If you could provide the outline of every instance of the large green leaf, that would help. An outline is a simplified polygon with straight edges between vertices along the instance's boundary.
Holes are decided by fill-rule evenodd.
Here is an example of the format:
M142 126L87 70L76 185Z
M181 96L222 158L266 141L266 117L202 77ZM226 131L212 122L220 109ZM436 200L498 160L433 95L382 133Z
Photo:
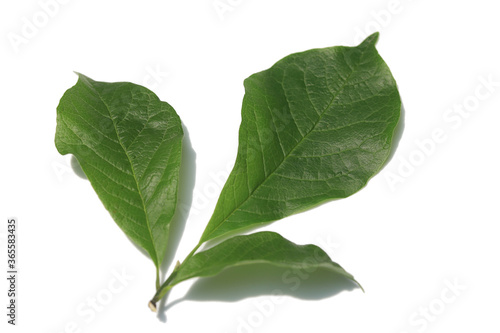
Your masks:
M291 242L274 232L260 232L252 234L232 237L209 249L186 259L177 269L166 283L153 299L150 306L155 310L155 304L174 285L191 278L213 276L228 268L237 266L263 263L293 269L302 269L310 272L319 268L324 268L332 271L339 276L346 278L359 285L352 276L336 263L320 248L314 245L298 245Z
M148 252L157 267L161 264L166 250L170 223L175 211L176 204L183 132L180 119L173 108L165 102L160 101L154 93L143 87L127 82L112 83L98 82L80 74L77 84L65 92L57 108L57 127L55 141L56 147L61 154L74 154L100 199L118 225L133 242Z
M245 94L243 101L238 153L235 165L222 191L214 212L202 236L200 243L221 235L253 225L276 220L307 209L332 199L347 197L362 188L372 176L380 170L390 153L394 131L400 116L401 102L396 83L389 69L374 47L378 38L377 33L370 36L357 47L335 47L311 50L287 56L269 69L255 74L244 80Z

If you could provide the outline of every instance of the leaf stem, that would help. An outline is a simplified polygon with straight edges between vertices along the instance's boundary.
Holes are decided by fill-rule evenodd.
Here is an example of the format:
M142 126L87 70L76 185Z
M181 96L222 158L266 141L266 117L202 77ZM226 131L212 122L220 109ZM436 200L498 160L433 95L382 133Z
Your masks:
M160 287L159 280L158 269L157 272L157 289L156 293L149 303L148 305L153 312L157 311L156 303L165 296L168 292L175 284L171 285L170 284L174 279L177 274L178 270L182 264L177 263L173 271L164 283ZM190 258L191 258L203 243L200 241L194 248L186 257L182 263L186 262Z
M187 256L184 260L183 263L187 260L190 259L203 243L201 240L195 247Z
M156 267L156 289L157 291L160 287L160 274L159 269L160 268Z

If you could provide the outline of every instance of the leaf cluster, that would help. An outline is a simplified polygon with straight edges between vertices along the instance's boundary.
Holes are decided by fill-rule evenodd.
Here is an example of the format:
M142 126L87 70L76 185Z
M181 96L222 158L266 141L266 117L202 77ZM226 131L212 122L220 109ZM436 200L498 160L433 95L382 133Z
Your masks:
M356 283L355 279L316 245L298 245L273 232L259 232L242 235L247 230L309 209L330 200L348 197L358 191L383 167L393 147L393 135L400 116L401 102L396 83L388 67L374 47L379 35L374 33L357 47L340 46L306 51L287 56L268 69L252 75L244 81L245 93L242 105L238 152L234 167L222 190L214 211L198 243L184 260L177 265L165 281L160 281L160 267L166 252L172 219L176 210L181 162L183 133L181 120L173 108L146 88L128 82L108 83L95 81L81 74L76 85L66 91L57 109L56 147L61 154L73 154L102 202L120 228L138 246L148 253L156 267L156 292L149 305L156 311L156 303L175 285L190 278L212 276L229 267L261 263L290 268L325 268ZM219 240L218 245L199 251L200 247L213 239Z

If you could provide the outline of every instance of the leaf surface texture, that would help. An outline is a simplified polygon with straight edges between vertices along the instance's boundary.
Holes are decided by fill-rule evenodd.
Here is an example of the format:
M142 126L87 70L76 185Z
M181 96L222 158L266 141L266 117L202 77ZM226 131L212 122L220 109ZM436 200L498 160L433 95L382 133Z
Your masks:
M66 91L57 108L57 127L55 141L58 151L62 154L72 154L76 157L98 196L117 224L135 244L147 251L157 267L161 264L167 245L170 223L175 211L181 158L183 132L181 122L175 111L168 103L160 101L154 93L143 87L128 82L108 83L95 81L79 73L79 78L77 84Z
M310 208L329 200L348 197L362 188L382 167L388 158L391 150L394 131L400 116L401 102L396 83L388 67L374 47L379 34L373 34L357 47L346 47L340 46L306 51L285 57L267 70L255 74L244 80L245 94L243 101L238 151L235 165L222 191L213 214L202 236L200 243L219 236L257 224L273 221Z

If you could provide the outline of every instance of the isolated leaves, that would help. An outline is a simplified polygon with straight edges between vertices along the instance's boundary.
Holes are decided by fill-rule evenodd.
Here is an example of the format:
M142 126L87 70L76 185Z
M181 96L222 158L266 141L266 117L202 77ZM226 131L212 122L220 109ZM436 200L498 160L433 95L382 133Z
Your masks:
M234 167L222 191L213 214L199 242L183 262L178 265L163 284L159 285L159 270L167 245L170 223L176 209L183 132L180 120L173 108L146 88L129 83L107 83L94 81L80 74L78 82L64 94L57 109L56 147L62 155L70 153L76 157L99 197L118 225L136 244L147 251L157 267L157 291L149 305L156 311L156 303L175 285L190 278L212 276L230 267L260 263L290 268L307 269L325 268L356 283L352 276L331 260L326 253L315 245L297 245L272 232L262 232L229 238L207 250L196 253L202 244L211 239L294 214L333 199L347 197L359 190L380 170L388 158L393 144L393 134L400 117L401 101L394 78L375 48L377 33L370 36L357 47L335 47L310 50L285 57L267 70L255 74L246 79L239 139L238 153Z
M57 108L57 127L55 141L56 147L61 154L73 154L77 159L100 199L115 221L132 241L147 251L158 269L163 259L167 245L170 223L175 211L176 204L183 132L180 119L173 108L165 102L160 101L154 93L143 87L128 82L110 83L94 81L79 73L78 83L66 91Z
M245 80L245 95L243 101L238 153L235 165L222 191L212 217L199 243L252 225L273 221L310 208L328 200L347 197L362 188L372 176L380 170L390 153L394 131L399 119L401 103L397 87L388 67L375 49L378 33L370 36L358 47L346 47L340 46L322 49L315 49L287 56L269 69L253 75Z
M321 249L314 245L298 245L293 243L274 232L259 232L254 234L237 236L231 238L205 251L198 253L184 262L176 272L175 277L170 284L172 286L182 281L195 277L204 277L216 275L225 269L231 267L251 264L264 263L287 268L293 268L309 270L322 267L330 270L341 276L353 281L357 284L353 277L337 264L331 260L327 254Z

